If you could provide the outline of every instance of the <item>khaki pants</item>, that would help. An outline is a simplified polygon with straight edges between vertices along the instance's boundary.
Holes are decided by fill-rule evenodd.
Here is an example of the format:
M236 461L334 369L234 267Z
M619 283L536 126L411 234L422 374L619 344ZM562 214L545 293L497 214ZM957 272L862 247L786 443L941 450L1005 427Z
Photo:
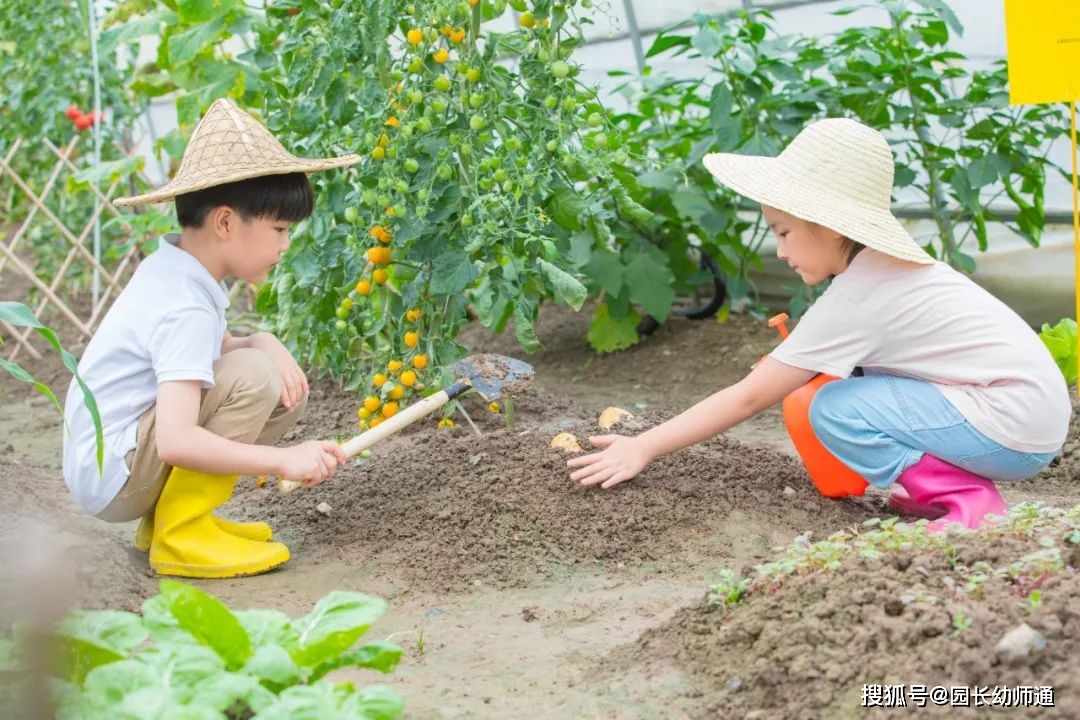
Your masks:
M203 392L198 421L200 426L222 437L239 442L272 446L294 425L306 407L306 397L289 412L280 403L282 384L280 373L269 357L259 349L243 348L224 354L214 364L215 385ZM156 407L152 407L139 418L135 449L125 457L131 472L129 479L117 495L97 517L110 522L126 522L143 517L153 509L172 468L161 461L156 452Z

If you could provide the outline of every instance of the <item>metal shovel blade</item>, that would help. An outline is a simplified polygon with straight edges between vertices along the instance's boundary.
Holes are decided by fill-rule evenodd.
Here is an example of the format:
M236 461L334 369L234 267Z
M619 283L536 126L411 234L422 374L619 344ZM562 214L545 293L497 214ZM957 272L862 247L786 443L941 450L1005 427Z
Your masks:
M534 367L523 361L496 354L477 354L465 358L449 366L455 375L469 384L486 400L490 402L504 395L515 395L527 389L534 375Z

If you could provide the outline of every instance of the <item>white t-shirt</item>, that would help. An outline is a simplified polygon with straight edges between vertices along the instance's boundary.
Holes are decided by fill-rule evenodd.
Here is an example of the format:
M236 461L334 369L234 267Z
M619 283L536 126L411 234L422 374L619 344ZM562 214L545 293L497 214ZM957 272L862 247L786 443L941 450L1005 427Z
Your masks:
M1022 452L1055 452L1063 446L1072 412L1068 388L1054 360L1035 332L1009 307L947 264L939 262L915 268L868 248L859 253L801 319L788 338L771 353L771 357L791 366L847 378L855 367L932 382L976 429L1005 447Z
M105 449L102 475L97 471L94 426L80 389L73 379L66 398L63 467L66 484L80 505L90 514L99 514L123 487L129 475L124 456L136 446L137 420L156 403L159 383L170 381L199 380L206 389L214 384L213 364L219 356L226 327L225 312L230 302L224 288L197 259L177 246L179 235L163 236L158 249L142 261L91 339L79 363L79 373L94 394L103 426Z

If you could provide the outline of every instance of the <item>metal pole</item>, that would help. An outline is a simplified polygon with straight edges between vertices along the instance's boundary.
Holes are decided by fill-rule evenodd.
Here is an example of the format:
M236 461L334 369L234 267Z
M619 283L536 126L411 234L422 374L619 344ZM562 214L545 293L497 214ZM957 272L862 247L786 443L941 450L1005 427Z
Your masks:
M635 0L623 0L624 7L626 12L630 36L634 51L638 73L640 74L644 72L645 64L644 54L642 46L640 31L636 20L636 16L633 4Z
M95 166L101 164L101 125L103 120L101 106L101 85L97 41L96 15L95 0L87 0L86 4L88 17L93 75L93 88L95 121L93 125L94 148L93 159ZM93 235L93 255L96 263L100 265L101 255L101 249L100 196L95 192L94 204L95 212L95 219ZM92 296L94 308L98 305L100 287L100 273L95 265L92 276Z

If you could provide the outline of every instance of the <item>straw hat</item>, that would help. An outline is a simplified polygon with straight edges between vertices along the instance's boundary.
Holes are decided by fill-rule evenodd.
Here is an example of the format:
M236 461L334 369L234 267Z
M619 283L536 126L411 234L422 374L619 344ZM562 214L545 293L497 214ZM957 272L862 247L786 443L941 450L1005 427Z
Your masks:
M297 157L286 151L277 139L251 115L238 108L230 99L217 99L196 127L188 144L175 177L158 190L142 195L115 199L113 204L121 206L166 202L178 195L232 182L262 176L300 172L311 173L354 164L361 158L354 154L335 158L308 159Z
M702 163L720 183L753 200L804 220L819 224L877 251L906 260L928 264L936 262L910 235L890 211L894 174L894 159L888 143L880 133L854 120L836 118L817 121L800 132L777 158L720 153L705 155Z

